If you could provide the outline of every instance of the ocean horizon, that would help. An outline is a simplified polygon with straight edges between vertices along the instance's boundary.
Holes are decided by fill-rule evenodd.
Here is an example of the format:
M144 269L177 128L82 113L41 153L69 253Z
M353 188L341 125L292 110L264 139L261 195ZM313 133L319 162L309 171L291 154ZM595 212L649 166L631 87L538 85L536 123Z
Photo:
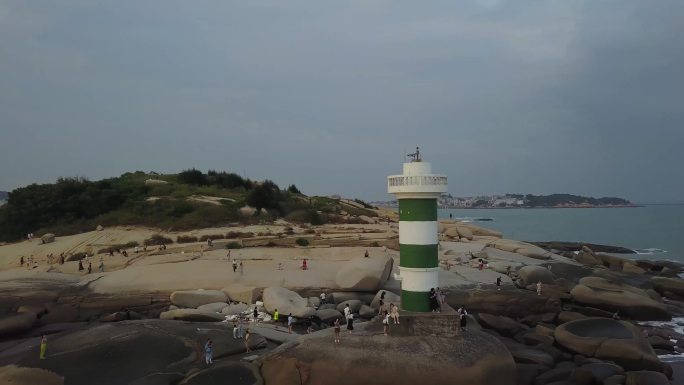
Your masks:
M684 262L684 244L678 240L684 231L684 205L676 204L641 204L636 207L584 208L530 208L508 209L440 209L438 214L440 219L449 219L449 213L455 219L473 222L480 226L502 232L504 237L524 241L551 241L582 242L624 247L634 250L636 254L626 255L636 259L663 259Z

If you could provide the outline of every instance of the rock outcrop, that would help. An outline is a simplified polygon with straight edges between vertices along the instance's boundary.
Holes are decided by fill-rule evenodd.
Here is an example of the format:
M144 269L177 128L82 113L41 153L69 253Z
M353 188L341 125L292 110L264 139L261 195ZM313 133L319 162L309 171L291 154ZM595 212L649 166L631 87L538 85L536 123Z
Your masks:
M553 333L557 343L573 352L603 360L612 361L628 370L653 370L662 372L664 367L656 355L648 341L644 339L638 328L627 322L603 318L587 318L565 323L557 327Z
M652 277L651 282L654 287L659 293L664 295L668 292L680 297L684 297L684 280L676 278L658 277Z
M351 337L345 339L343 344L331 344L328 335L311 337L283 345L260 359L262 376L266 384L316 384L339 385L372 383L376 385L417 384L443 385L512 385L516 384L515 364L508 350L494 337L482 332L470 331L457 340L438 337L411 337L389 338L382 335ZM434 357L439 357L439 363L435 362Z
M263 290L263 300L265 309L272 314L277 309L281 315L286 316L291 313L295 318L307 318L316 314L316 310L311 307L308 307L308 302L306 298L302 298L298 293L281 287L269 287Z
M619 311L619 314L625 315L638 320L668 320L671 318L665 305L652 299L644 290L620 282L612 281L598 277L585 277L580 280L578 284L571 291L572 299L577 303L595 307L612 312Z
M231 301L235 301L244 303L250 305L256 302L259 296L259 291L256 287L239 284L232 284L221 289L228 297Z
M537 283L541 281L542 283L547 284L554 282L554 277L551 271L544 267L540 266L532 265L521 267L517 272L520 280L521 280L522 286L532 285Z
M376 257L368 258L358 257L348 261L339 269L335 279L336 283L340 289L348 290L369 291L377 291L387 280L391 274L393 263L393 259L388 256Z
M224 292L217 290L193 290L191 291L176 291L171 294L170 299L173 304L182 308L196 308L202 305L219 302L227 302L227 297Z
M222 314L214 312L204 311L197 309L175 309L160 313L160 319L165 320L176 320L200 322L222 322L225 318Z
M36 314L31 312L27 312L8 316L0 319L0 336L9 336L21 333L31 329L36 322L37 318Z

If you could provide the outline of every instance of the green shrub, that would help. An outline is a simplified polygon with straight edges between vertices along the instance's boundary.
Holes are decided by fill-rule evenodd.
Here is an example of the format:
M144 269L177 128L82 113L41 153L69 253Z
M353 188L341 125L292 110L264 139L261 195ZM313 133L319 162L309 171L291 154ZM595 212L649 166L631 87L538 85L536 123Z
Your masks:
M156 234L152 236L144 241L144 245L148 246L153 245L172 244L173 240L169 238L163 236L159 234Z
M193 243L198 242L198 238L195 236L177 236L177 243Z
M240 249L243 247L240 243L236 242L229 242L226 246L227 249Z
M307 239L303 238L297 238L295 242L297 245L302 246L307 246L309 245L309 241Z
M139 243L136 241L132 241L125 244L116 244L99 250L97 254L107 254L111 252L113 252L120 249L127 249L139 246Z

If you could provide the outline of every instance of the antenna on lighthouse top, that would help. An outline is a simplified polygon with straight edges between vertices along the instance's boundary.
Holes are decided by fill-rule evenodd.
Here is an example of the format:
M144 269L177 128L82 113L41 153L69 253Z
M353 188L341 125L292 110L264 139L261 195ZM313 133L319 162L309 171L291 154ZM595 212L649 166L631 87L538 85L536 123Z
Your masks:
M422 161L420 151L419 152L419 147L416 147L416 152L411 154L406 155L409 157L410 157L412 162L420 162Z

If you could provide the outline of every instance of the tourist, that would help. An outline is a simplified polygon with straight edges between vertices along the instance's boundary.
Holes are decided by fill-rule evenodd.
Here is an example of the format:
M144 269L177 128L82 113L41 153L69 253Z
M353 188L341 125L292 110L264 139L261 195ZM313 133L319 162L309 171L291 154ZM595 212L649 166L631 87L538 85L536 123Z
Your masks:
M511 274L511 267L509 264L506 268L506 272L507 276L509 276L510 278Z
M436 300L440 310L443 304L442 299L442 293L440 288L438 286L435 290L436 296Z
M335 343L339 343L341 340L340 341L340 336L341 328L339 319L335 319L333 326L334 326L334 331L335 337L334 341Z
M351 314L351 310L348 303L347 303L344 309L344 313L345 319L348 319L350 314Z
M449 215L450 220L451 219L453 219L453 215L451 212Z
M307 263L307 259L305 258L303 258L302 263L301 269L303 270L307 270L308 268Z
M460 319L460 328L463 332L464 331L466 330L467 318L467 314L468 316L467 310L462 306L458 308L458 312Z
M382 319L384 335L388 337L389 325L390 314L386 312L385 313L383 320Z
M20 266L23 267L24 265L24 258L22 255L20 258Z
M104 262L102 257L100 257L99 267L97 268L99 268L99 272L104 272Z
M88 274L91 274L92 272L92 265L89 261L88 263Z
M257 305L255 305L254 308L253 313L254 323L258 323L258 312Z
M496 282L497 289L499 292L501 288L501 284L502 280L501 277L497 277Z
M292 330L294 321L294 318L291 313L288 316L287 322L288 328L288 333L291 334L292 334Z
M136 253L134 254L138 254L139 252L139 246L135 246L134 252Z
M541 295L542 291L542 283L540 280L536 285L536 287L537 295Z
M235 273L237 270L237 262L234 258L232 261L233 272ZM230 252L229 255L230 257Z
M273 316L273 320L276 322L278 322L279 318L279 313L277 307L274 311Z
M242 318L238 318L238 338L240 339L244 338L245 334L244 325Z
M81 260L79 260L78 263L78 270L79 272L84 270L84 268Z
M59 260L59 264L62 265L65 263L65 258L63 253L61 253L60 256Z
M354 315L351 313L350 313L347 319L347 329L351 335L351 332L352 334L354 328L353 327Z
M213 345L212 341L209 337L204 345L205 353L205 361L207 365L209 365L213 363Z
M379 301L379 306L378 315L382 315L385 311L385 309L384 298L386 293L384 290L381 294Z
M240 275L243 276L244 274L244 266L243 261L240 261L239 266Z
M399 311L398 306L391 303L390 306L390 315L394 322L394 324L400 324L399 319Z
M437 299L437 294L434 288L431 288L429 294L429 299L432 312L439 312L439 305Z
M249 346L250 340L250 332L251 331L247 330L245 335L244 342L246 350L246 352L251 352L251 350Z
M369 257L369 252L367 249L364 254L364 257L367 258Z
M233 333L233 338L236 339L238 338L238 321L234 322Z
M284 270L281 262L279 262L278 265L277 270L282 270L280 271Z
M325 292L322 292L320 295L320 302L321 304L325 304L326 302L326 296Z
M41 341L40 344L40 352L39 356L40 360L44 360L46 356L47 344L47 339L46 335L42 335Z

